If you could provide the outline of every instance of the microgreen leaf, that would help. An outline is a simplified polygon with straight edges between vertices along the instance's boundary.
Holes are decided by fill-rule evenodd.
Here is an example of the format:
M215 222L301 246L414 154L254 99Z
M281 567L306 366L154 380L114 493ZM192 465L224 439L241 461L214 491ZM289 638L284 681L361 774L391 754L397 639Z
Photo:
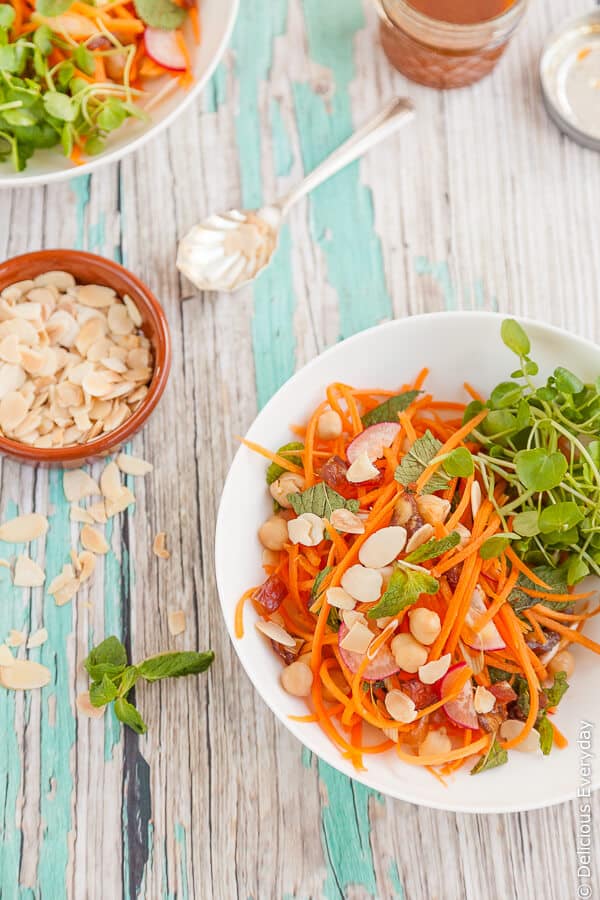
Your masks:
M147 727L139 712L135 706L122 697L118 697L114 702L115 713L118 719L138 734L142 735L147 732Z
M49 115L57 119L67 122L73 122L77 115L77 106L73 99L65 94L62 94L57 91L53 91L45 94L43 98L44 107Z
M513 381L502 382L495 387L490 396L488 403L491 409L499 410L512 407L518 402L522 394L522 390L521 386Z
M95 71L95 62L93 54L90 52L84 44L80 44L75 51L72 58L76 67L87 75L93 75Z
M520 324L514 319L510 318L503 320L501 328L501 336L505 345L516 354L521 357L525 357L529 354L531 347L529 339L526 333Z
M469 774L474 775L492 769L505 764L508 762L508 753L499 743L495 737L487 752L475 765L471 770Z
M479 554L482 559L487 560L498 557L504 552L512 540L518 539L519 535L506 533L493 536L487 539L482 545L479 550Z
M554 380L556 388L562 393L571 395L580 393L585 387L584 383L575 375L567 369L562 367L557 367L554 372Z
M171 678L200 674L208 669L214 659L214 652L173 651L161 654L147 659L136 666L141 677L150 682Z
M406 562L413 564L417 564L437 557L460 544L460 534L455 531L443 538L438 540L431 540L423 544L411 553L406 556Z
M439 589L439 582L426 572L407 568L398 563L395 567L385 592L379 601L368 613L368 617L373 619L395 615L399 612L415 603L422 594L435 594Z
M539 515L537 510L528 510L515 515L513 520L512 527L519 535L526 537L531 537L539 534L539 528L538 521Z
M115 699L117 695L117 689L114 683L108 675L104 674L101 681L95 681L91 684L89 693L91 704L96 707L102 707Z
M542 534L556 531L561 532L566 532L580 522L584 516L578 505L573 501L563 501L550 506L545 507L541 512L539 516L539 527Z
M381 404L368 412L362 418L362 422L365 427L386 422L397 422L399 413L405 411L421 392L416 390L404 392L398 395L389 398Z
M52 51L53 47L53 34L50 28L46 25L40 25L33 34L33 42L35 46L41 53L44 57L49 55Z
M72 4L72 0L36 0L36 11L41 15L49 17L53 17L58 16L66 12Z
M406 486L414 483L425 470L429 464L436 456L442 445L431 433L428 429L423 436L415 440L395 471L395 480ZM445 488L448 483L448 475L438 469L428 481L424 488L422 493L431 493Z
M485 406L481 401L477 400L472 400L467 406L464 412L463 416L463 420L462 424L465 424L471 420L483 410Z
M358 500L347 500L322 481L303 492L288 495L288 499L297 514L312 513L322 518L330 518L332 513L335 509L344 508L356 513L359 508Z
M7 4L2 4L0 7L0 28L5 29L9 29L12 25L14 21L15 17L15 12L14 8Z
M301 458L291 452L293 451L304 450L304 444L299 442L291 442L279 448L277 454L295 465L299 466L303 465ZM282 475L286 470L277 463L273 462L268 467L266 473L266 481L269 486Z
M464 447L458 447L452 451L444 461L443 467L447 475L454 477L467 477L473 474L474 470L474 463L472 455L468 449Z
M587 563L577 556L573 556L569 561L567 572L567 582L569 586L575 585L589 574L590 569Z
M185 20L186 15L184 9L169 0L135 0L135 7L139 18L149 26L166 30L171 30L179 28Z
M541 750L544 755L549 755L552 749L554 738L554 732L550 721L544 712L538 719L536 723L536 729L539 735L539 745Z
M551 490L560 484L568 468L568 464L564 455L558 451L550 452L544 448L540 448L521 450L515 455L516 472L521 482L528 490L535 491Z

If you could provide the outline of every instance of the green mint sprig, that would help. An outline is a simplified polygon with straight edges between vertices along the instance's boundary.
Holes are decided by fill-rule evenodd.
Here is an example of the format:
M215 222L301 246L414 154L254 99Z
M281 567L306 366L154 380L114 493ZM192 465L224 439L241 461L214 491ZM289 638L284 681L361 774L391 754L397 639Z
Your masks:
M128 664L126 648L116 636L109 636L91 651L84 664L91 680L89 692L91 704L99 708L114 702L115 715L124 724L139 734L146 733L147 727L141 715L133 703L128 700L130 692L140 678L150 683L161 680L199 674L207 670L214 660L214 652L174 651L150 657L135 665Z

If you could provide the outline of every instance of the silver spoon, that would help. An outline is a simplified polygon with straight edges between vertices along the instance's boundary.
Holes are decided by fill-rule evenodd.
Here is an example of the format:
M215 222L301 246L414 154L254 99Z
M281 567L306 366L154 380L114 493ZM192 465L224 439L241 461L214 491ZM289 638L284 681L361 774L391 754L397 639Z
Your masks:
M180 242L176 263L179 270L200 290L232 292L249 283L269 264L277 245L281 224L293 205L323 182L414 118L414 106L408 98L397 98L385 106L380 112L303 179L291 192L274 203L258 210L244 211L233 209L209 217L192 228Z

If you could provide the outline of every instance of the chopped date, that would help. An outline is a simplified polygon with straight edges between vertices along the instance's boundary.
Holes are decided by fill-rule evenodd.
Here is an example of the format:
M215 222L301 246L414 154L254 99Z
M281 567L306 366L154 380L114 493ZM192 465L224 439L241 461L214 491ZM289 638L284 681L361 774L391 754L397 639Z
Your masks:
M459 563L451 568L446 572L446 578L449 585L452 590L456 590L462 571L463 563Z
M298 654L299 642L296 648L287 647L271 639L271 644L274 650L287 665L289 665L297 659Z
M324 462L319 473L324 482L335 491L346 498L355 495L355 488L347 479L346 475L348 468L347 464L339 456L334 455Z
M492 710L491 712L483 714L478 714L478 719L480 727L482 730L488 733L493 733L497 732L501 725L508 717L507 708L503 705Z
M553 649L560 640L560 635L556 632L550 631L552 632L544 632L546 639L543 643L530 639L526 639L527 646L538 656L546 653Z
M260 604L267 613L273 613L278 609L285 598L287 594L287 588L282 579L275 575L272 575L261 585L254 597L255 601Z
M103 35L96 35L90 39L85 46L91 51L96 51L112 49L114 45Z
M517 695L511 686L508 681L499 681L489 687L490 692L496 697L497 704L502 705L506 705L513 702L517 699Z
M402 683L401 690L410 697L418 710L422 709L433 704L439 699L437 690L434 685L430 685L424 684L417 679L412 679Z

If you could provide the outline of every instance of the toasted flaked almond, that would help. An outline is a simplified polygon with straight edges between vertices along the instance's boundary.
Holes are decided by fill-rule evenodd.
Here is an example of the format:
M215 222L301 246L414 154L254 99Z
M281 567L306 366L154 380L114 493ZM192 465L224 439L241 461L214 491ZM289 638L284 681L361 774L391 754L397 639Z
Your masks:
M356 606L356 600L341 587L332 587L326 590L327 601L330 605L340 609L351 610Z
M374 635L367 626L360 621L358 619L350 628L348 632L340 642L340 647L345 650L362 654L366 653L374 637Z
M130 489L123 485L118 495L115 499L106 499L105 504L106 516L110 518L122 512L130 506L131 504L136 502L136 498Z
M1 293L1 297L11 303L16 302L22 295L26 294L28 290L32 289L35 285L34 281L30 279L25 279L6 286Z
M521 733L525 727L525 722L515 719L506 719L500 727L499 735L502 741L511 741L520 736ZM536 752L539 748L539 733L533 728L526 737L518 744L513 749L522 752Z
M24 385L26 378L26 374L23 368L19 364L2 363L0 366L0 399L10 392L19 391Z
M360 602L373 602L380 598L383 582L383 577L379 571L359 565L354 565L347 569L341 580L341 586L356 600Z
M95 309L109 307L116 302L116 295L114 289L107 287L93 284L79 285L76 289L77 300L85 306L91 307Z
M48 527L48 519L43 515L36 513L29 513L14 518L4 523L0 526L0 540L10 543L27 543L40 537L46 534Z
M84 550L79 554L78 558L79 568L80 566L79 579L80 583L83 583L91 577L95 569L96 563L96 558L94 554L88 550Z
M91 702L89 692L85 691L77 695L76 700L76 706L79 713L90 718L97 719L103 716L107 708L106 704L100 707L95 707Z
M105 505L104 501L99 501L86 508L93 521L99 524L105 524L107 520Z
M16 561L13 582L15 586L22 587L37 587L42 585L45 580L45 572L38 564L26 555L19 555Z
M89 349L94 343L106 335L107 327L107 323L103 316L93 316L83 324L75 341L75 347L82 356L86 356Z
M82 523L93 524L94 520L93 518L87 510L74 504L72 504L70 508L70 521Z
M171 635L176 636L184 632L186 628L186 616L185 611L180 610L168 612L168 627Z
M295 519L288 521L288 531L289 539L292 543L310 547L318 545L323 539L324 535L324 522L320 517L312 513L302 513Z
M70 553L71 563L76 576L79 577L81 570L81 566L77 552L76 548L72 546Z
M18 647L22 645L26 640L26 636L25 632L15 629L10 629L9 636L5 643L11 647Z
M455 526L454 530L458 532L460 539L459 547L463 547L467 545L471 537L471 531L467 528L461 523L460 523Z
M113 383L107 372L91 371L83 377L81 383L84 390L93 397L103 397L108 394L111 390Z
M83 403L84 397L83 391L80 385L73 384L67 380L58 384L55 391L57 400L60 405L66 408L79 406Z
M123 303L116 302L109 307L107 316L109 329L115 335L128 335L134 330L135 326L129 314L127 307Z
M48 637L48 632L46 628L42 627L33 632L30 636L27 642L27 649L33 649L41 646L47 641Z
M471 488L470 500L471 508L473 518L474 520L480 508L482 499L482 494L480 485L477 481L473 481Z
M140 328L143 322L142 317L136 304L130 296L124 293L123 298L123 302L126 308L130 318L136 328Z
M115 462L111 461L104 469L100 478L100 488L103 496L108 499L115 500L120 496L123 487L121 482L119 468Z
M14 657L6 643L2 643L0 646L0 668L5 667L12 666L15 662L15 657Z
M407 531L403 526L389 526L380 529L368 537L360 548L358 557L361 564L370 568L379 569L389 564L396 559L406 544Z
M393 719L404 724L408 724L414 721L418 715L414 701L406 694L398 689L393 689L386 694L385 701L386 710Z
M358 621L367 626L367 620L364 614L356 610L341 610L341 617L346 627L349 629Z
M171 555L166 546L166 532L160 532L156 534L153 543L153 554L162 559L169 559Z
M76 577L74 580L68 582L53 594L56 605L61 606L71 601L79 589L80 583Z
M366 451L357 457L347 470L346 475L347 480L351 483L362 483L379 477L379 471L376 466L372 463Z
M51 270L37 276L34 281L36 285L45 287L50 286L55 288L59 291L66 291L75 286L75 278L71 273L61 270Z
M15 660L13 664L5 667L0 667L0 684L8 689L17 690L25 690L41 688L47 685L51 679L51 674L48 668L38 663L27 660Z
M429 524L424 524L414 532L406 545L406 553L409 554L428 541L434 534L434 527Z
M256 629L272 640L284 646L296 648L296 640L280 625L275 622L269 620L259 619L255 624Z
M50 583L47 588L47 592L52 595L58 590L62 589L64 587L70 582L76 580L76 575L73 567L70 563L64 565L61 571Z
M433 494L424 494L416 497L416 504L419 512L425 522L431 525L441 524L446 521L450 511L451 506L449 501L437 496Z
M475 691L474 698L474 705L475 711L479 714L485 714L491 712L495 705L496 699L495 695L484 686L482 685L478 685Z
M100 494L100 490L98 485L90 475L82 469L67 470L63 474L63 487L66 498L70 503L77 502L86 497Z
M6 334L0 341L0 360L13 364L19 364L21 360L19 345L19 337L15 334Z
M116 462L120 470L124 473L133 476L144 476L153 471L153 465L150 463L138 457L131 456L121 452L117 457Z
M345 508L338 508L333 511L330 517L330 521L333 527L339 532L351 534L362 534L365 530L365 524L356 514Z
M96 529L89 525L84 525L81 530L80 537L81 544L85 549L97 554L105 554L109 551L109 546L103 534Z
M450 666L451 658L451 654L446 654L436 660L427 663L419 667L418 672L420 681L425 684L433 684L446 674Z

